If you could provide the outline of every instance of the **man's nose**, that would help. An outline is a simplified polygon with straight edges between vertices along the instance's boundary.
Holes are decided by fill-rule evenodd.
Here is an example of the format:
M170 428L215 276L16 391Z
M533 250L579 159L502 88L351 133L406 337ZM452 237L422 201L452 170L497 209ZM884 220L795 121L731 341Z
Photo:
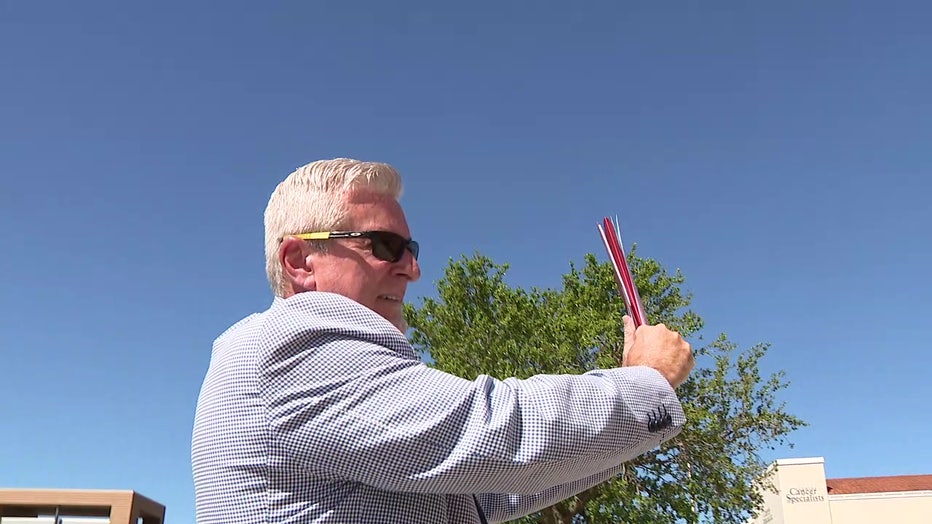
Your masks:
M418 262L410 251L406 249L402 257L399 261L397 267L398 274L406 276L408 280L412 282L416 281L420 278L421 274Z

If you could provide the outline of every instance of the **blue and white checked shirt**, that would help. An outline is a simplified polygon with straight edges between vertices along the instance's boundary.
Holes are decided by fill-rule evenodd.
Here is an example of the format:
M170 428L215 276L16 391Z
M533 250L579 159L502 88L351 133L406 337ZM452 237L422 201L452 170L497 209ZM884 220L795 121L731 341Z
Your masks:
M679 432L685 420L674 391L656 370L643 367L600 370L576 376L537 376L525 380L479 377L471 381L447 374L421 363L404 335L382 317L344 296L308 291L286 299L276 298L268 310L241 320L217 338L197 406L193 435L192 456L198 523L269 523L479 523L474 493L490 523L513 519L551 505L618 474L624 462L653 448Z

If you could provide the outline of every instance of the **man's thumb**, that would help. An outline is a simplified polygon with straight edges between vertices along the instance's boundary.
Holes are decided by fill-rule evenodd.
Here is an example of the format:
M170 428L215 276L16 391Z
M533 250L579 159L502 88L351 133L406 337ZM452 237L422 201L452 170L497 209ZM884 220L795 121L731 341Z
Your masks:
M633 346L635 339L635 334L636 328L633 319L627 315L623 316L624 335L623 362L626 360L629 350Z

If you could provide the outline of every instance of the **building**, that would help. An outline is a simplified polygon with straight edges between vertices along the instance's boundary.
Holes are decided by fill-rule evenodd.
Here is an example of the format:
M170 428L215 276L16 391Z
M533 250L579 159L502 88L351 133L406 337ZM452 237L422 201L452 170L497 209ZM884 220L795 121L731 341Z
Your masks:
M823 457L777 460L770 468L772 481L776 492L767 490L763 492L764 507L749 524L932 524L932 475L919 475L826 479Z
M110 524L111 520L107 517L85 517L63 516L58 517L50 516L28 517L16 517L0 516L0 524Z
M0 524L164 524L165 506L136 492L128 490L32 489L0 489Z

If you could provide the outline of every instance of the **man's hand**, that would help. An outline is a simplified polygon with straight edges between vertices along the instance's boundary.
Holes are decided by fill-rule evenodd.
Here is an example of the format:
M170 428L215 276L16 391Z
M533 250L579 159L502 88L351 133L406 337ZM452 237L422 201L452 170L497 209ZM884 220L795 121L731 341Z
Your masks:
M684 382L695 364L690 345L677 333L667 328L664 324L660 324L651 326L645 325L635 328L633 320L625 314L623 318L625 335L622 366L646 366L657 369L674 389Z

